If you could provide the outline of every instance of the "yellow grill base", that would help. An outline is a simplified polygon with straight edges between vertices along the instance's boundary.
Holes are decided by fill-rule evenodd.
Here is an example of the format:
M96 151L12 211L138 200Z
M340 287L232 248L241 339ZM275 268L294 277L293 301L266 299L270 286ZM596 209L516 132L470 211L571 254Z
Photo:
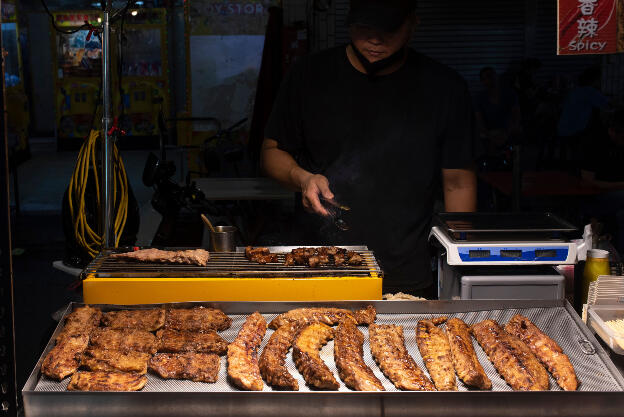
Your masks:
M194 301L329 301L352 300L382 300L382 279L373 273L374 277L329 277L307 278L151 278L99 278L89 275L83 282L83 294L84 302L90 304L143 304Z

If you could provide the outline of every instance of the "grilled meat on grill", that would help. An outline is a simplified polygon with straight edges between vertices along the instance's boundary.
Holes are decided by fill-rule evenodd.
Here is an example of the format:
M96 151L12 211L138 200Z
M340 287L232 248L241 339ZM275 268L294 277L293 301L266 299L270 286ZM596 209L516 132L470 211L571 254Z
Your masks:
M159 353L155 355L149 360L149 368L163 378L168 379L187 379L196 382L200 382L213 383L217 381L220 364L220 359L218 355L209 353L186 352L188 353Z
M346 320L341 322L335 331L334 352L335 362L339 372L339 376L347 386L358 391L383 391L385 390L382 384L372 371L365 363L363 357L363 348L364 336L357 328L356 323L350 320Z
M381 325L371 324L369 327L369 341L372 354L382 371L393 383L397 388L405 390L432 391L436 390L434 386L407 351L404 341L403 327L395 325Z
M88 372L82 371L73 375L67 388L69 390L92 391L137 391L142 389L147 382L147 378L143 375L130 373L114 372L102 372L104 371Z
M123 352L135 351L153 354L157 352L158 344L156 337L151 333L145 330L129 329L121 329L121 330L106 328L97 328L91 335L90 342L93 347Z
M456 391L457 387L450 346L446 335L442 329L438 328L433 320L422 320L417 323L416 332L416 339L418 347L424 362L437 390L442 391Z
M560 346L553 340L545 334L533 323L528 318L521 315L514 315L504 328L507 332L523 341L554 377L560 387L566 390L576 390L578 386L578 381L573 367L567 355L564 354Z
M291 266L298 265L302 266L317 267L320 265L328 265L332 263L336 266L340 266L347 264L354 266L361 265L364 261L362 257L359 253L336 247L319 247L317 248L298 248L294 249L286 256L284 266Z
M274 331L261 354L258 362L260 371L262 376L266 382L274 387L289 390L298 390L298 383L285 366L285 362L286 356L301 325L296 322L290 322L280 327Z
M278 262L278 258L276 254L271 254L269 248L255 248L248 246L245 250L245 255L248 260L259 263L259 264L276 263Z
M82 356L81 366L93 371L102 371L113 372L117 371L126 372L131 372L144 375L147 371L147 363L151 356L150 354L130 351L125 352L96 348L88 348Z
M248 390L253 390L258 391L262 390L264 385L260 373L257 356L257 351L266 332L267 327L266 320L259 312L255 312L249 316L235 339L228 347L227 357L228 367L228 375L233 382L241 388Z
M151 248L152 249L144 249L131 252L114 254L110 255L110 258L148 263L155 263L178 264L188 265L207 266L209 258L209 252L203 249L176 251L168 251Z
M362 256L358 253L350 251L348 251L345 256L347 260L347 263L352 266L357 266L362 264L363 260Z
M41 369L42 373L47 376L54 379L61 380L77 371L80 364L81 356L88 346L89 340L89 336L85 334L79 335L69 335L62 339L48 354L43 361Z
M519 339L504 331L495 320L485 320L470 327L473 334L497 370L514 390L547 390L549 386L548 375L544 368L526 345Z
M301 329L295 340L293 347L293 359L300 373L301 373L308 385L320 389L338 390L339 385L332 373L320 357L319 351L323 345L333 338L333 329L322 323L313 323Z
M446 322L446 330L453 359L453 363L458 376L466 385L484 390L488 390L492 388L492 384L479 362L473 346L472 339L469 328L461 319L453 318Z
M124 310L107 312L103 314L102 320L102 324L107 327L114 329L136 329L148 331L155 331L161 328L165 322L165 309L150 309L148 310Z
M103 313L97 308L93 308L87 305L85 306L76 308L73 312L69 314L66 318L64 327L61 332L56 338L56 342L60 342L64 338L71 335L78 335L83 334L90 335L93 330L98 327Z
M158 351L175 353L182 352L192 352L213 353L219 355L223 355L227 353L228 342L212 330L205 333L190 332L162 329L157 332L158 342Z
M173 309L167 310L166 318L164 328L174 330L197 332L222 331L227 329L231 326L232 320L219 309L200 307L196 307L191 309Z
M374 307L369 306L365 309L354 312L345 309L331 308L302 308L291 310L285 313L281 314L271 321L269 328L276 329L288 323L297 322L302 324L307 323L320 322L331 326L335 325L344 319L349 319L354 320L359 324L370 324L374 322L376 317L376 311Z

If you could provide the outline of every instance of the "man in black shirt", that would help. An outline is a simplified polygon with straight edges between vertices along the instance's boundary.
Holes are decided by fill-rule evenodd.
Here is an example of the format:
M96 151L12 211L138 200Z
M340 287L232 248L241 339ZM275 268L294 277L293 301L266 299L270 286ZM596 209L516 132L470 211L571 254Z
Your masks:
M446 211L473 211L476 207L476 178L472 170L474 123L471 101L465 81L454 71L406 47L417 24L414 0L352 0L349 19L352 44L323 51L298 60L284 80L265 131L262 159L265 172L285 185L302 193L302 206L314 215L300 215L301 243L326 244L365 244L374 251L385 273L384 291L408 291L415 295L435 293L428 247L428 236L434 201L442 182ZM339 232L327 228L327 203L323 200L333 198L350 207L347 220L349 231Z

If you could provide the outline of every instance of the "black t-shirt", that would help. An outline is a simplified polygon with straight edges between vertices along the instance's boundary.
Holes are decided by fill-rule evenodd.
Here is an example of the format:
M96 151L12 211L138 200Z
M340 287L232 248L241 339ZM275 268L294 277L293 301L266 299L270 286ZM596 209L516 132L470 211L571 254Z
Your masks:
M384 285L386 289L415 289L427 287L432 283L430 262L427 242L434 200L440 189L441 168L468 168L473 160L474 121L470 97L465 82L456 72L410 49L405 64L395 72L372 80L350 65L344 46L323 51L300 59L293 67L283 82L265 131L265 137L277 140L279 148L291 154L303 169L326 176L337 201L352 207L344 219L351 229L347 232L339 232L329 219L302 213L299 217L299 244L364 244L374 251L385 273Z
M618 182L624 181L624 146L616 144L609 136L607 130L603 128L597 130L584 141L584 146L585 150L583 153L584 157L582 169L595 173L595 179L599 181Z

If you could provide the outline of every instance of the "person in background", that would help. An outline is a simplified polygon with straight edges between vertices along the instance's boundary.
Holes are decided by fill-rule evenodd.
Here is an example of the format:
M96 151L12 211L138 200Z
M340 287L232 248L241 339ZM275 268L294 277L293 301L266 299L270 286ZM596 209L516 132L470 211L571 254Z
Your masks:
M430 298L436 297L437 288L433 280L428 240L436 195L443 189L445 211L467 212L476 210L476 178L473 167L474 112L466 83L455 71L407 47L418 22L414 0L352 0L348 18L351 43L300 58L285 77L266 128L261 158L265 173L290 188L301 192L301 205L313 215L297 214L298 241L313 244L364 244L373 250L384 271L383 292L405 292ZM344 216L350 230L334 234L324 233L326 223L331 224L328 211L333 198L352 209Z

